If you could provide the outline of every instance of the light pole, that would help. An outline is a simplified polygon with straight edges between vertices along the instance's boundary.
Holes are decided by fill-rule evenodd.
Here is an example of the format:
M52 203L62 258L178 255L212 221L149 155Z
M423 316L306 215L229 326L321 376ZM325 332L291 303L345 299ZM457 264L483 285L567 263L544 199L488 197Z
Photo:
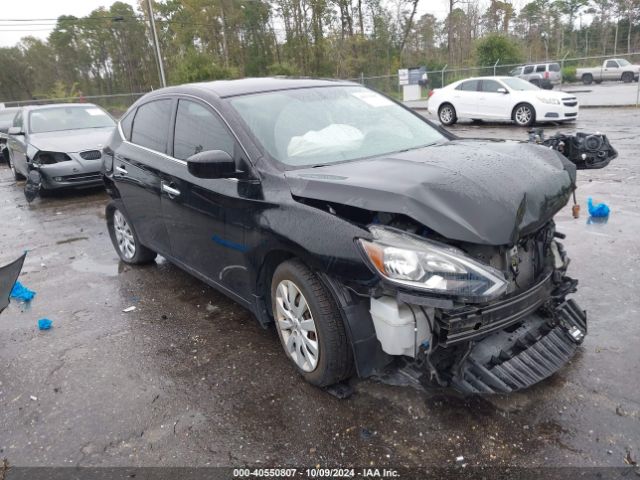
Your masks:
M156 29L154 15L151 0L147 0L151 28L153 37L154 47L157 62L159 69L161 86L166 88L166 82L165 75L161 53L158 39Z
M548 35L546 32L542 32L541 35L543 39L545 47L545 60L548 60Z

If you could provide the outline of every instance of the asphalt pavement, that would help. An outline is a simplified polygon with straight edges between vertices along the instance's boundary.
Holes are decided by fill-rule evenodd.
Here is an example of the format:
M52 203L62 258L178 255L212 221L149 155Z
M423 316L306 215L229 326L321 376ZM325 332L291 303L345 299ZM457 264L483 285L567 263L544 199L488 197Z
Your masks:
M577 299L589 316L589 333L575 358L556 375L526 391L508 396L463 398L446 390L425 391L368 380L355 381L355 394L343 401L305 383L285 358L274 330L262 330L247 311L166 261L139 268L120 264L106 233L104 211L108 196L99 190L39 199L29 206L6 166L0 164L0 265L29 250L21 282L38 293L29 306L12 303L0 317L0 458L15 466L203 466L207 465L452 466L460 455L469 466L625 466L625 459L640 457L640 290L640 168L637 155L640 132L640 109L594 109L582 111L576 125L561 126L562 131L580 130L605 132L621 156L604 170L580 171L577 196L583 212L574 220L569 206L556 215L558 230L568 235L564 243L571 258L570 275L581 280ZM451 128L458 136L527 139L526 130L507 124L461 124ZM590 223L586 205L589 196L612 207L608 223ZM36 320L45 317L53 321L53 329L39 332Z

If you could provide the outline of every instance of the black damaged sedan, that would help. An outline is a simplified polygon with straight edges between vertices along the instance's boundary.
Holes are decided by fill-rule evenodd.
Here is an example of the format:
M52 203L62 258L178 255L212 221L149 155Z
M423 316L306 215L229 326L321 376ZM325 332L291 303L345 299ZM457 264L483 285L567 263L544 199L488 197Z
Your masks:
M565 275L568 261L552 218L568 201L575 187L575 166L557 152L535 145L513 142L458 139L387 97L350 82L282 79L245 79L169 87L146 95L126 112L105 150L103 173L112 200L107 208L107 224L114 246L124 263L149 263L159 254L251 310L264 328L274 323L285 352L302 376L314 385L328 386L357 374L364 377L398 368L427 386L454 387L465 393L509 392L525 388L554 373L571 358L586 333L586 314L567 295L575 291L577 282Z

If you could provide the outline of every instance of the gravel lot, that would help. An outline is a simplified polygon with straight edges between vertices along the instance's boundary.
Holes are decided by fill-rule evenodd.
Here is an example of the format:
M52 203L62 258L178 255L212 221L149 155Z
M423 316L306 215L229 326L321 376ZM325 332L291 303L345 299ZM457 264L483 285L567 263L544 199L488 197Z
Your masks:
M581 218L574 220L568 207L557 216L558 229L568 235L565 244L572 260L569 273L581 281L577 299L589 313L589 334L574 361L552 378L522 393L506 397L462 398L447 391L423 391L365 380L356 382L354 396L341 401L301 381L285 358L274 330L262 330L247 311L165 261L143 268L131 268L119 263L104 226L105 193L93 191L41 199L28 206L5 164L0 167L0 265L30 249L21 281L38 293L28 309L14 302L0 317L0 457L17 466L193 466L216 465L426 466L451 466L461 454L469 465L558 466L623 466L628 450L633 459L640 457L640 351L639 347L640 175L637 153L640 136L640 109L592 109L583 111L576 125L563 126L561 130L603 131L621 154L607 169L579 173L578 201L582 206ZM506 124L458 124L452 130L460 136L526 139L526 131ZM607 224L589 224L586 203L588 197L608 203L613 211ZM40 333L35 322L44 316L53 320L54 329ZM122 313L128 306L136 306L135 312Z

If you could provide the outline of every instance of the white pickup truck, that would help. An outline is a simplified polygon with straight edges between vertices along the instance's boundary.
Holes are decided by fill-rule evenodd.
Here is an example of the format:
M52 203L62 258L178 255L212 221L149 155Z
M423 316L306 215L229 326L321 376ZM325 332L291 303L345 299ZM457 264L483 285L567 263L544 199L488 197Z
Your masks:
M630 83L634 80L638 81L640 73L640 66L632 64L625 59L608 59L603 62L602 66L593 68L578 68L576 71L576 77L581 80L586 86L594 82L598 83L609 80L622 81L626 83Z

